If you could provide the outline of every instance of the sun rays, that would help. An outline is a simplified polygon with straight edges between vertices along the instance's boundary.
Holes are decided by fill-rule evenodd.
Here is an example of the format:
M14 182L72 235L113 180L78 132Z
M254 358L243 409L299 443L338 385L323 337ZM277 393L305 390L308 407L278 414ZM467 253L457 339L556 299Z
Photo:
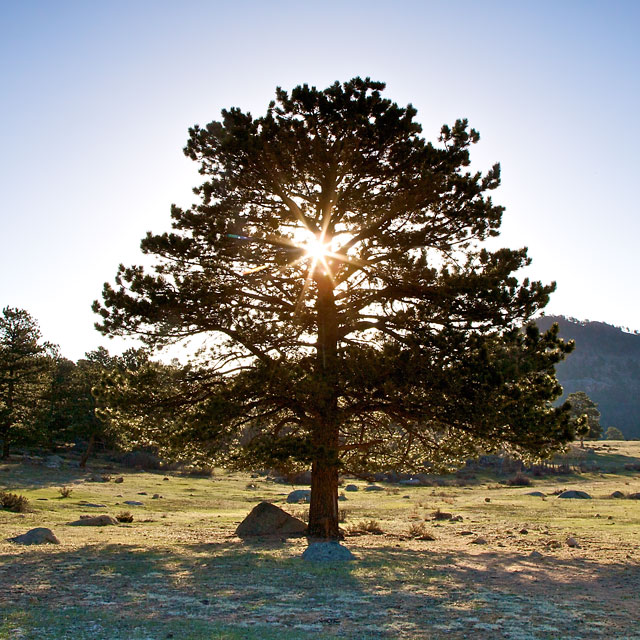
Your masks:
M356 259L344 253L332 249L332 244L325 229L319 233L315 233L305 225L300 231L302 238L298 241L289 238L279 237L262 238L229 234L227 237L252 243L270 245L278 248L285 252L292 254L292 259L275 270L281 272L293 267L306 263L306 268L304 282L295 306L296 313L300 310L315 279L320 276L329 278L333 287L336 286L336 272L340 265L345 263L362 267L367 263ZM248 276L269 270L274 265L270 264L264 264L244 270L242 276Z

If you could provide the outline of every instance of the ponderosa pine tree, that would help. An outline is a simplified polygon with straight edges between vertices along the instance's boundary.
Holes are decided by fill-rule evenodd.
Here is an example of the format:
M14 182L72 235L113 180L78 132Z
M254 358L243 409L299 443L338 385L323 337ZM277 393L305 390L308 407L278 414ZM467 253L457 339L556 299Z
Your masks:
M599 439L602 435L602 427L600 423L600 419L601 415L597 404L583 391L578 391L568 395L566 400L568 405L570 422L574 427L574 431L578 419L582 416L586 416L586 432L582 431L582 438L595 439Z
M247 466L312 465L309 535L338 538L338 473L362 474L385 468L427 471L454 465L464 458L503 447L541 456L573 438L563 409L550 407L561 391L553 367L573 347L560 340L555 329L542 334L527 322L544 307L555 286L519 280L513 274L529 262L526 249L489 251L481 242L498 234L503 210L486 195L499 185L499 165L483 173L469 171L469 147L480 138L464 119L443 128L437 146L424 140L412 105L402 108L381 95L385 84L357 78L322 90L303 85L288 93L279 88L264 117L255 118L235 108L222 112L222 121L193 127L184 153L198 163L205 182L195 190L201 201L188 209L172 206L173 232L146 236L141 250L157 259L154 270L120 266L114 287L106 283L102 301L93 307L103 317L97 328L110 335L138 334L153 348L196 335L212 337L200 360L188 367L167 402L157 397L158 419L136 422L149 439L196 454L221 456ZM169 413L176 418L167 432Z
M28 435L40 421L43 402L50 381L48 375L53 366L56 349L52 344L43 341L37 322L26 310L5 306L0 317L0 437L3 443L2 450L2 458L9 458L11 443Z

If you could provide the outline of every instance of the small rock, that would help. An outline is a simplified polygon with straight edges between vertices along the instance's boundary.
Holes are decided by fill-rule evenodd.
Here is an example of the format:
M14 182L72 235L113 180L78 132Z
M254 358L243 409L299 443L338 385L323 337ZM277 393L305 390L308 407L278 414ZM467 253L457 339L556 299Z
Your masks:
M143 502L130 500L128 501L124 501L124 505L125 504L132 506L143 506Z
M529 554L529 558L533 560L539 560L543 559L544 556L540 553L539 552L534 550Z
M122 483L124 482L124 478L123 477L119 477L114 480L115 483Z
M338 498L338 501L347 501L347 497L343 494L340 494Z
M484 500L486 503L490 503L491 501L492 500L488 497L485 497Z
M169 478L168 477L164 477L163 480L164 481L169 481Z
M530 532L525 528L523 528L518 532L523 535L526 535Z
M118 521L114 518L108 515L104 514L104 515L95 516L95 517L88 516L82 517L78 520L67 524L74 526L100 526L117 525Z
M587 493L583 491L575 490L568 490L561 493L557 496L558 498L571 499L591 499L591 496Z
M546 494L542 493L544 492L537 491L533 491L525 494L526 495L537 497L546 497Z
M140 492L139 491L137 495L148 495L148 493L144 491Z
M406 495L402 496L402 499L409 499L412 497L409 495Z
M30 545L50 543L53 544L60 544L60 542L53 532L49 528L39 527L30 530L23 534L8 539L8 541L24 545Z
M44 464L45 467L55 469L59 469L63 462L62 458L56 455L52 455L45 459Z
M164 497L162 496L160 496L162 495L155 493L152 497L152 499L160 499Z
M628 499L639 500L640 500L640 492L636 492L638 493L632 493L628 495Z
M487 540L482 537L478 537L471 541L471 544L483 545L487 544Z
M459 535L464 536L473 535L473 532L468 530L464 530L459 532Z
M364 490L368 492L375 492L384 491L384 487L382 487L378 485L373 484L365 487Z
M353 561L355 558L351 551L336 541L316 542L309 545L302 555L302 559L313 562L326 563Z
M311 490L299 489L301 490L295 490L287 495L286 502L291 504L300 503L309 503L311 495Z
M345 486L345 491L354 492L358 491L359 489L357 485L353 484L349 484Z
M609 520L613 520L613 516L608 516L607 520L608 519Z
M461 522L463 521L463 517L460 515L456 515L451 518L451 522Z
M79 504L83 507L94 508L106 508L106 504L94 503L83 502Z
M572 548L580 548L580 546L577 540L573 537L569 537L566 541L567 546L571 547Z

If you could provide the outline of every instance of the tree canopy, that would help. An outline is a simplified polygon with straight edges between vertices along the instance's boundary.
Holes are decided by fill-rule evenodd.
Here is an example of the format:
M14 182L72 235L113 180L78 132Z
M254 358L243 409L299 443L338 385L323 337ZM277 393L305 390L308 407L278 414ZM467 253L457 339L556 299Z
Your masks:
M602 427L600 423L600 413L598 409L598 405L583 391L578 391L568 395L567 400L569 408L570 423L574 426L582 416L586 416L584 421L585 429L582 436L589 439L597 439L601 437L602 433Z
M522 453L545 455L572 437L564 409L550 407L561 391L553 367L573 347L559 339L555 327L543 334L527 322L545 306L555 285L516 279L515 272L529 263L526 249L487 250L482 242L498 234L503 210L489 195L501 182L498 164L484 173L470 170L470 148L480 136L464 119L442 128L437 145L424 140L412 105L403 108L382 96L385 84L357 78L322 90L304 85L287 92L279 88L265 115L257 118L236 108L222 111L222 120L191 128L185 154L199 164L204 180L195 190L200 202L188 208L171 207L173 231L145 236L141 251L155 259L153 268L120 265L114 285L105 284L102 302L94 302L101 332L116 335L138 334L152 348L197 336L206 339L199 358L165 384L146 386L155 396L143 403L149 419L136 422L141 437L173 449L214 456L248 466L312 465L312 489L309 534L336 537L338 472L364 474L379 469L435 470L454 465L466 457L503 447ZM148 366L129 389L135 389L166 373ZM125 386L111 388L113 398L122 397Z
M49 382L47 378L52 368L53 358L56 354L56 348L50 343L43 341L37 321L26 311L18 308L5 307L0 318L0 437L3 443L2 457L7 458L10 453L11 443L27 437L45 409L43 401Z

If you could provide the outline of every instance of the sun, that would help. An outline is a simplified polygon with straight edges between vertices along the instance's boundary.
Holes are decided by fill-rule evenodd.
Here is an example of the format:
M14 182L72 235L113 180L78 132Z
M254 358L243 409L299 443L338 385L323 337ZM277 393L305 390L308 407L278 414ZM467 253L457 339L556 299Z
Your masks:
M303 248L305 252L305 256L311 258L314 262L323 261L331 253L330 248L328 243L324 243L315 236L304 243Z

